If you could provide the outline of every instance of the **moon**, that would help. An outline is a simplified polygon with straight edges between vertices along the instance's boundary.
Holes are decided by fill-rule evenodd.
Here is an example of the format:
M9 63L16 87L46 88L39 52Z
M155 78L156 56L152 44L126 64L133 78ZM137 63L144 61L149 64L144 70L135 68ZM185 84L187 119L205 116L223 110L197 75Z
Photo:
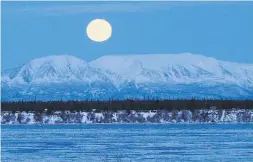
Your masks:
M92 40L96 42L102 42L107 40L111 37L112 33L112 28L109 22L103 19L95 19L91 21L87 26L86 32L88 37Z

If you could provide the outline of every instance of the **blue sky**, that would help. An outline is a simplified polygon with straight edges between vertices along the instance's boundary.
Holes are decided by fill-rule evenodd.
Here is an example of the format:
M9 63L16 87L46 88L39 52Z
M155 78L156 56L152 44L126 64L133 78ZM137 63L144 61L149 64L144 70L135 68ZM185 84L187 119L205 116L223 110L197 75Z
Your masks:
M31 59L51 55L70 54L88 61L92 60L104 55L114 55L156 53L180 53L189 52L214 57L218 59L246 63L253 63L253 2L123 2L17 2L2 2L2 68L5 69L19 66ZM86 27L89 22L97 18L101 18L105 19L111 23L113 31L112 36L109 40L101 43L92 42L86 35Z

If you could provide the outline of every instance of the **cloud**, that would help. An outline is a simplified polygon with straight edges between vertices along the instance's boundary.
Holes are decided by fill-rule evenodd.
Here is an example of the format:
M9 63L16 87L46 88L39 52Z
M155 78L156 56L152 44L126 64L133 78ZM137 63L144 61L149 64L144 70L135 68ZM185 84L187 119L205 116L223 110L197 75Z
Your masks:
M78 5L78 3L69 4L69 5L62 3L57 4L55 3L54 2L52 6L49 2L47 5L28 5L13 9L14 12L23 13L33 13L47 15L66 15L70 14L75 15L73 14L93 13L124 12L140 12L144 11L165 10L170 10L174 3L170 2L95 2L91 3L85 2L87 3L80 3L80 1Z

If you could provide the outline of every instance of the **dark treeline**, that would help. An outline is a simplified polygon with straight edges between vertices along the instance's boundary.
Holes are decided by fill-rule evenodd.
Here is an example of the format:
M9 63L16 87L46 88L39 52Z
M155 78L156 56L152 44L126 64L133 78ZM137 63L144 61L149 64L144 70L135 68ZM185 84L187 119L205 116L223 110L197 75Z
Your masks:
M209 109L214 106L218 109L230 109L234 108L249 109L253 109L253 100L229 100L223 99L225 100L205 99L200 100L192 99L160 100L138 100L129 99L125 100L121 100L99 101L51 101L44 102L40 101L26 101L6 102L2 102L1 104L2 111L10 111L14 112L19 111L30 111L41 112L47 109L48 112L69 110L70 111L91 111L95 109L97 111L107 111L128 110L135 110L139 111L152 110L171 110L178 109L176 110L186 109L190 110L199 109Z

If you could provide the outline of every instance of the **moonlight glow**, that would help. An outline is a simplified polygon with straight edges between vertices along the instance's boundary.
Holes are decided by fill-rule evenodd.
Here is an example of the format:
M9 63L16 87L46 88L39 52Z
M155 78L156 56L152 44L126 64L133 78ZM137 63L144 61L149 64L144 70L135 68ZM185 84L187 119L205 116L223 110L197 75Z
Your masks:
M102 42L108 40L111 36L112 32L112 28L110 24L110 23L105 20L101 19L96 19L94 20L93 20L88 24L86 32L87 32L87 36L92 40L98 42Z

